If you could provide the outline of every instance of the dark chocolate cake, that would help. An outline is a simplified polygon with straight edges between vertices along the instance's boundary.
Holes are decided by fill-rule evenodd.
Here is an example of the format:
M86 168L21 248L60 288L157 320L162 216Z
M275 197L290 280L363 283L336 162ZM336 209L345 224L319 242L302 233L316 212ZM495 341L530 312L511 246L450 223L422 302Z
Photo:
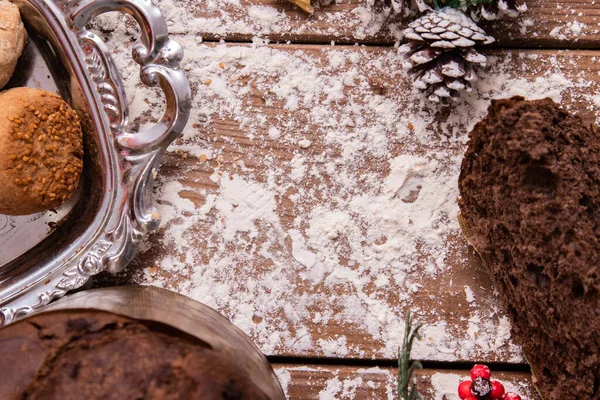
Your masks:
M514 335L522 345L541 393L547 399L600 399L600 136L595 127L585 123L580 117L572 115L551 100L526 101L519 96L511 99L492 101L488 116L474 127L462 165L459 181L461 214L469 240L481 255L492 275L512 321Z
M232 356L213 350L208 344L165 325L138 321L101 311L61 311L46 313L32 317L0 330L0 370L2 374L0 389L0 400L21 399L59 400L74 399L167 399L240 400L267 399L238 365L244 360L235 360Z

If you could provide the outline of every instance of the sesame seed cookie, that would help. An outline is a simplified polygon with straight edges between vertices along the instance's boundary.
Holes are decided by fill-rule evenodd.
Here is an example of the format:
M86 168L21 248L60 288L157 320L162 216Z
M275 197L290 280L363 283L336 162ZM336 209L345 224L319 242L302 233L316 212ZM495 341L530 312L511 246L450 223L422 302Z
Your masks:
M6 0L0 0L0 89L8 82L14 71L18 60L24 48L27 38L27 33L21 19L19 9L17 6Z
M70 198L78 186L83 166L83 148L81 124L77 115L59 96L42 90L27 88L16 88L0 93L0 186L0 214L17 215L27 215L58 207Z

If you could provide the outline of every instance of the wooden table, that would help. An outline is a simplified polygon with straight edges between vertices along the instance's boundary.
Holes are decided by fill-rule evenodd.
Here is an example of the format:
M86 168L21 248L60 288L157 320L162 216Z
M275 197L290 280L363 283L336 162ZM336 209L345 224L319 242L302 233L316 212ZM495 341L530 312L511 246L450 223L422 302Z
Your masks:
M498 39L495 47L485 50L494 62L465 106L440 111L424 104L411 90L394 47L407 20L384 14L378 5L361 0L343 0L318 7L311 17L282 0L197 1L163 0L157 2L167 17L172 35L186 47L185 66L193 88L194 108L184 135L164 158L157 196L164 226L143 245L143 250L124 274L97 278L96 285L131 283L154 284L184 293L217 309L246 331L270 358L290 399L396 399L396 350L401 341L405 311L413 308L417 319L425 324L424 339L416 345L415 356L422 359L425 369L418 374L418 386L426 399L456 399L456 386L475 362L488 362L496 376L528 398L537 399L528 368L507 330L506 319L490 280L456 228L452 214L433 221L444 226L443 248L425 247L420 256L405 260L384 246L394 238L385 236L376 244L368 243L371 228L381 226L352 207L366 191L379 201L389 201L376 193L389 182L392 161L404 156L435 160L450 180L455 179L468 130L479 117L490 96L519 94L521 85L533 96L551 95L592 123L600 106L596 82L599 76L600 6L591 0L528 0L529 12L514 20L484 24L484 28ZM127 60L131 40L124 46L114 36L136 37L129 20L106 19L97 26L126 72L135 126L145 126L160 116L142 111L149 105L160 106L152 91L141 89ZM327 240L337 241L331 248L317 242L311 232L321 215L329 222L334 212L349 213L352 229L346 225ZM306 68L306 81L330 84L333 90L294 88L299 105L290 104L289 86L290 71L301 71ZM342 127L348 131L347 144L340 140L340 123L352 107L356 108L353 123ZM404 198L407 207L419 197L420 186ZM375 245L382 247L382 266L373 261ZM381 137L372 138L373 126L381 127ZM338 77L345 78L342 89L334 91ZM331 115L316 115L326 104ZM344 175L356 183L355 189L343 181ZM382 140L383 150L370 140Z

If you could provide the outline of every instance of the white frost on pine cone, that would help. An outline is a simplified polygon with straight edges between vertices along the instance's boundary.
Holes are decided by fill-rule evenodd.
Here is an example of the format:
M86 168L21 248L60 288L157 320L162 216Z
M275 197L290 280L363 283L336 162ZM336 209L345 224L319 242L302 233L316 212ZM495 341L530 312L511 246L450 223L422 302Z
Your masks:
M431 55L430 57L431 49L427 49L416 53L411 56L410 58L414 63L419 64L424 64L430 61L431 61Z
M474 45L484 45L494 42L494 38L486 34L471 18L459 11L451 8L444 9L431 12L412 22L404 32L405 39L410 40L398 48L398 52L405 58L403 68L414 76L413 86L419 90L425 92L430 100L447 104L458 97L458 92L462 90L471 91L471 83L477 79L474 67L485 67L488 59L474 49Z
M457 62L456 61L452 61L442 66L442 74L449 77L453 77L455 78L464 76L465 72L464 68Z
M419 41L428 41L430 47L441 48L466 47L471 47L477 44L489 44L495 41L493 37L486 35L485 31L481 28L469 17L460 11L452 8L442 8L444 9L432 12L412 22L407 29L404 30L404 38Z

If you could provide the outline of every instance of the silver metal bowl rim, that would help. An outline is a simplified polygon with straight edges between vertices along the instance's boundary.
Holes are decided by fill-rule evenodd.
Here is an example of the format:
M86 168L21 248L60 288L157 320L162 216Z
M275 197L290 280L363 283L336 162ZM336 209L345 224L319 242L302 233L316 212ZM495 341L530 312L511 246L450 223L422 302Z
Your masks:
M285 396L276 376L267 358L245 333L225 317L206 305L169 290L152 286L121 286L92 289L70 294L34 313L29 316L48 313L90 310L102 311L146 322L156 322L176 329L209 345L213 351L224 354L236 362L237 366L248 375L256 386L269 400L284 400Z

